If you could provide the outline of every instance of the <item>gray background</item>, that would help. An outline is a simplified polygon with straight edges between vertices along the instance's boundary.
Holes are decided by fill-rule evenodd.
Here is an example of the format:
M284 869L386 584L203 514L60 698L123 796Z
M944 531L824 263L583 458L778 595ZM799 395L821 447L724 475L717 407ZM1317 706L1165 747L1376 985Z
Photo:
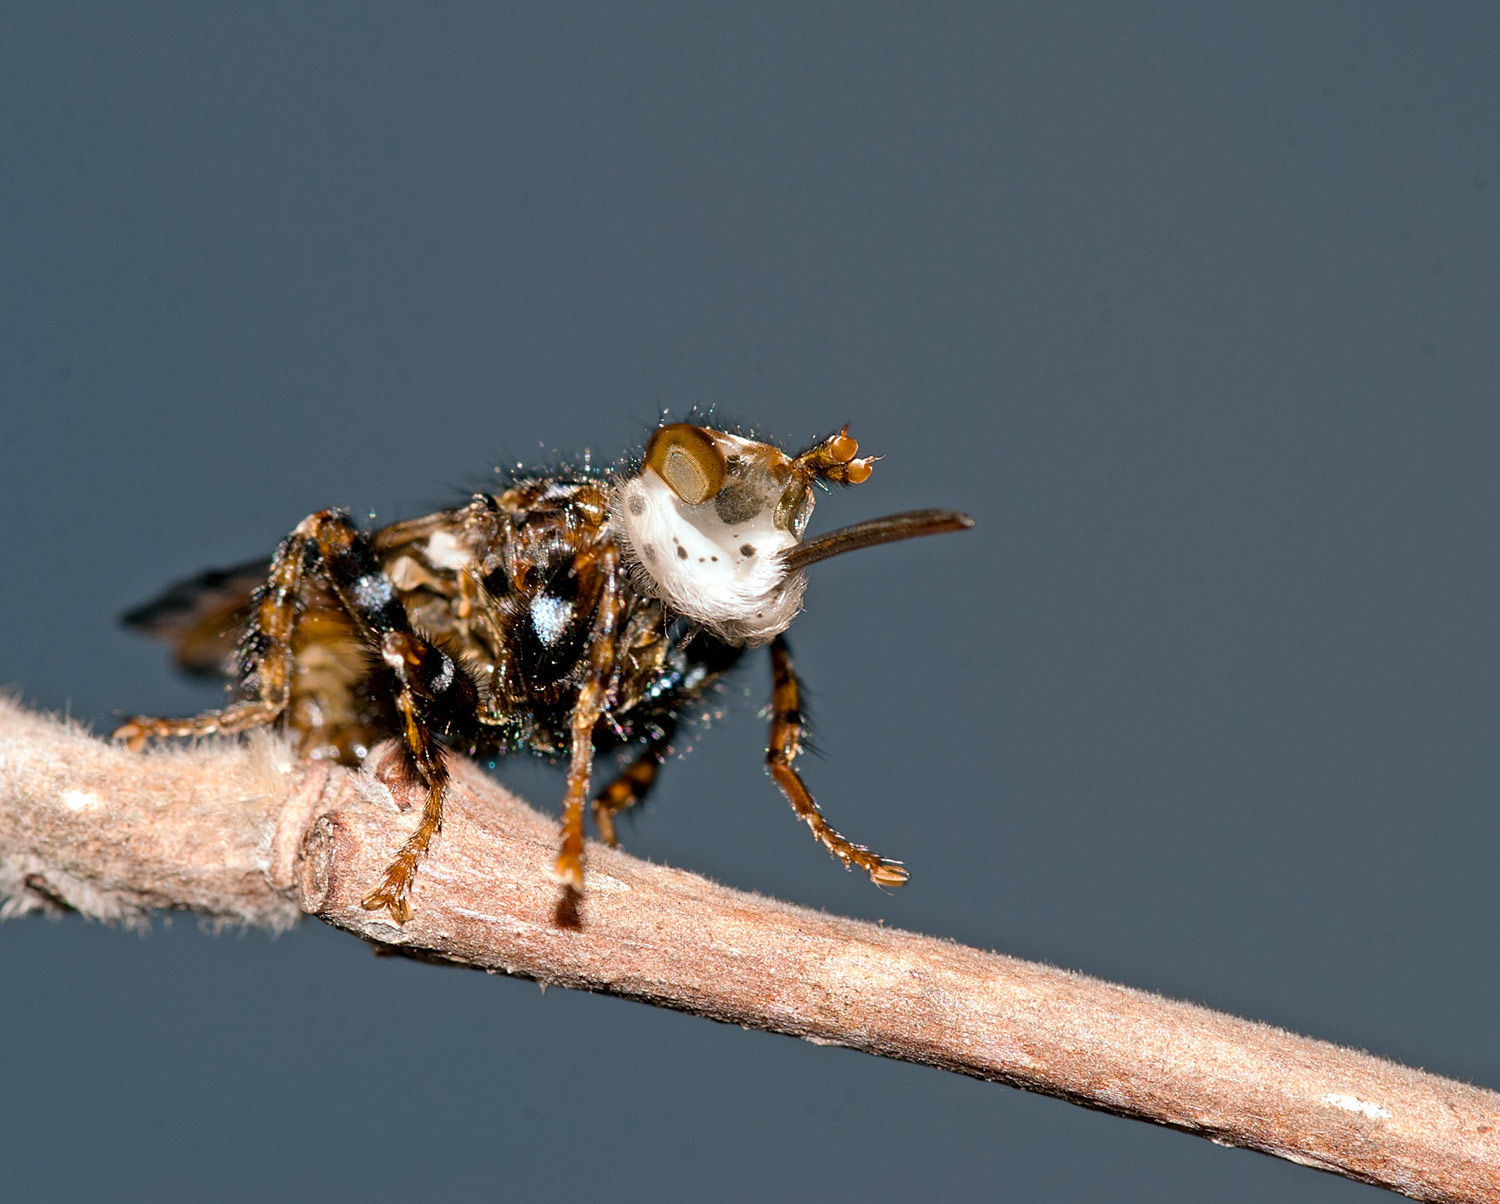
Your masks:
M782 897L1099 974L1498 1087L1500 680L1495 623L1500 435L1500 10L1493 5L1081 6L446 6L287 4L254 7L6 5L0 11L0 511L6 521L0 680L105 730L119 712L191 713L218 700L115 624L117 613L193 570L266 552L306 512L337 503L388 521L461 498L500 462L635 448L660 409L702 404L796 444L846 422L882 460L870 484L822 503L816 529L917 505L970 509L976 530L821 566L793 635L824 754L806 774L837 824L914 869L910 887L884 896L817 850L760 770L766 666L749 665L625 840L632 851ZM382 958L328 930L210 938L182 917L145 937L34 917L0 929L0 1165L12 1198L334 1198L913 1199L1355 1200L1374 1189L1006 1089L612 1001ZM504 773L542 807L556 807L561 777L529 762Z

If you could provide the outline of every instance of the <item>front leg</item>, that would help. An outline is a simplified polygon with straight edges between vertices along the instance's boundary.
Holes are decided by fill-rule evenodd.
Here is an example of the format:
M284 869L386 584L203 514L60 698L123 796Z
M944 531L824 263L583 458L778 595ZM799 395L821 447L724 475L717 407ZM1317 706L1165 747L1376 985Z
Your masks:
M880 886L901 887L910 875L900 862L882 858L863 846L851 842L830 826L791 763L800 751L802 724L800 705L800 686L792 666L787 645L783 637L779 636L769 645L773 674L772 714L767 768L799 817L808 824L816 838L847 867L857 865L868 873L872 881Z
M594 728L611 703L615 673L615 645L623 609L619 555L612 545L604 545L593 551L581 554L575 567L584 597L591 593L586 578L597 573L600 577L597 606L589 638L586 675L577 695L570 722L570 754L559 851L553 876L569 890L580 891L583 883L584 818L592 767Z

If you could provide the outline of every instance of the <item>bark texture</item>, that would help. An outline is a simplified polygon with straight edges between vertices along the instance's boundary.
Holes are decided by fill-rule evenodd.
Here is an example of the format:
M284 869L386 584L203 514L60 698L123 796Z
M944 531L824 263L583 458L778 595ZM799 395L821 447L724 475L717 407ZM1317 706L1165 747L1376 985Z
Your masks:
M419 955L570 987L608 992L721 1020L939 1067L1254 1149L1428 1200L1500 1202L1500 1095L1350 1050L1132 989L928 937L807 911L591 844L582 899L563 894L547 873L556 854L556 823L533 812L463 760L457 761L444 829L418 876L411 919L403 928L358 906L414 824L415 813L401 810L379 752L363 774L294 760L270 737L133 755L58 721L0 702L0 917L64 906L107 921L138 923L157 907L190 908L217 923L287 927L302 911L368 939Z

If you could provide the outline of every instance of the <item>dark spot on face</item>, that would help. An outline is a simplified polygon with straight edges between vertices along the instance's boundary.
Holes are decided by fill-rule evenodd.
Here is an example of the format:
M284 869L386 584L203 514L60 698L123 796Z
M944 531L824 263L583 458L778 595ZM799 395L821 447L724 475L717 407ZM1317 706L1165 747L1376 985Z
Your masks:
M628 507L631 514L638 517L642 515L646 509L646 504L643 498L638 494L634 494L629 498Z
M648 544L642 547L643 558L650 563L655 563L656 559L656 551L654 546Z
M755 555L757 549L752 545L747 543L742 545L739 550L742 556L748 558Z
M764 509L764 500L761 494L747 484L731 481L724 486L714 498L714 507L721 521L727 524L743 523L752 519Z
M715 555L710 557L710 561L717 563L719 558Z
M679 544L677 547L677 555L679 559L685 560L689 558L689 554L685 547L684 547Z

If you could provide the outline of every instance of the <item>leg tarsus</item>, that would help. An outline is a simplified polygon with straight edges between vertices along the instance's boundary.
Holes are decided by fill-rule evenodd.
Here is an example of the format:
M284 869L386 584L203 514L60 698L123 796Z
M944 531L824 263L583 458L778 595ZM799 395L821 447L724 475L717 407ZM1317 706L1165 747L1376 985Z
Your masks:
M553 877L567 889L581 890L583 885L584 817L593 757L593 730L601 710L603 685L596 679L585 684L575 706L571 724L571 751L567 777L567 792L564 801L559 852L553 871Z
M272 723L280 715L281 707L261 699L253 699L232 704L228 707L185 718L160 718L135 715L111 732L111 739L122 742L133 752L139 752L151 738L183 738L221 734L233 734Z
M581 891L583 884L583 865L584 843L582 806L569 803L565 808L561 831L560 850L554 865L552 875L557 882L570 890Z

